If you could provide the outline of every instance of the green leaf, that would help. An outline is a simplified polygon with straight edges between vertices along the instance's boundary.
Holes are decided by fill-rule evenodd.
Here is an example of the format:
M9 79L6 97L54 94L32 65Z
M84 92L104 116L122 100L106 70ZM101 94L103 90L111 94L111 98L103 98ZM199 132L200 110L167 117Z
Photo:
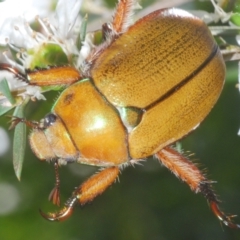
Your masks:
M83 19L82 24L81 22L80 35L80 43L76 44L81 48L81 44L84 40L85 41L87 26L88 20L88 16L87 13Z
M221 8L223 8L225 12L239 12L240 10L240 1L238 0L225 0L223 1L218 1Z
M15 173L19 181L20 181L22 169L23 161L24 161L26 142L26 124L24 123L19 123L15 128L14 134L13 147L13 165ZM26 99L21 105L17 106L14 112L14 116L16 117L23 118L24 116L24 110L26 105L29 100L30 99Z
M42 93L44 92L53 91L57 91L62 90L65 88L61 85L56 85L52 86L43 86L42 89Z
M236 12L238 13L233 13L230 20L231 20L231 22L238 26L240 26L240 13Z
M97 30L92 34L94 34L93 37L93 44L96 45L100 45L103 41L103 35L102 30ZM91 34L93 33L89 33L87 34Z
M0 93L1 91L3 95L8 99L11 104L14 104L15 102L15 100L12 95L7 81L6 79L2 79L0 82Z
M4 115L5 113L9 111L16 106L11 106L7 107L0 105L0 116Z
M68 57L67 56L63 50L58 44L48 43L49 44L45 44L40 47L37 52L31 51L28 52L29 55L32 55L32 60L31 62L30 69L33 69L37 67L44 68L48 66L61 65L65 65L69 63L68 61Z

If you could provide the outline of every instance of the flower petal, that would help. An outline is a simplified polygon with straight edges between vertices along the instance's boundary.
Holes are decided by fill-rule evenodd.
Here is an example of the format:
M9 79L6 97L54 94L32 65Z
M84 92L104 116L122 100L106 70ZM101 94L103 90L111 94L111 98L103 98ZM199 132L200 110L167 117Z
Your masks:
M76 21L79 15L79 12L82 4L82 0L69 0L67 1L63 0L59 0L56 9L56 11L53 24L57 30L57 33L60 38L66 39L71 36L71 32Z

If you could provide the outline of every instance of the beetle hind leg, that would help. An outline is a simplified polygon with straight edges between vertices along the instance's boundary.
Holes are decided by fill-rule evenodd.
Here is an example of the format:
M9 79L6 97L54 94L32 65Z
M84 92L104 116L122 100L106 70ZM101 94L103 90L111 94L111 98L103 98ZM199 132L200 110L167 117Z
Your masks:
M188 158L184 156L174 149L170 147L165 147L157 153L155 155L160 162L170 170L179 178L190 186L191 190L197 193L201 193L207 200L209 204L212 211L215 215L222 223L231 228L240 228L240 225L232 222L232 216L228 216L220 210L218 205L219 201L216 196L214 192L211 184L212 182L207 179L201 171L197 168L195 164L188 160Z
M219 201L216 196L212 189L211 184L212 183L206 182L201 182L199 187L200 191L203 195L208 201L211 209L217 218L227 226L231 228L233 228L240 229L240 225L232 222L232 218L236 216L228 216L223 212L220 210L218 205Z
M79 203L80 205L84 205L89 202L90 202L96 197L102 193L115 181L119 174L119 168L117 167L111 167L105 169L98 173L94 175L87 180L75 190L72 194L72 195L67 201L64 206L59 212L46 214L40 210L40 214L46 219L50 221L62 221L70 217L76 204Z

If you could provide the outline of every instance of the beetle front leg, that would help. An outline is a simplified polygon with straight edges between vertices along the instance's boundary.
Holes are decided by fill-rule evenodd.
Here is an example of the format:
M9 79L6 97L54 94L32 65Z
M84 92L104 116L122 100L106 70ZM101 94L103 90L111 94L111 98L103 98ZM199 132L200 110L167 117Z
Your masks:
M191 162L184 156L174 149L170 147L166 147L160 151L155 155L161 163L174 173L178 177L185 182L190 186L191 190L197 193L202 193L209 203L211 209L218 219L222 222L227 226L233 228L240 228L240 225L232 222L232 216L228 216L220 210L218 205L219 201L216 196L212 188L211 183L196 166Z
M28 82L27 77L28 76L22 73L16 68L10 65L11 64L1 63L0 66L0 72L1 70L3 71L7 71L13 74L14 74L14 75L16 78L21 80L25 82Z
M39 86L49 86L68 85L74 83L79 80L83 78L81 74L76 68L69 66L52 66L44 68L37 68L33 70L26 69L25 72L27 73L22 73L16 68L8 64L0 64L0 71L7 71L11 73L18 79L22 81L26 82L30 85Z
M76 204L79 203L80 205L84 205L89 202L90 202L96 197L101 194L115 181L119 174L119 168L117 167L110 167L96 174L91 177L76 189L72 194L72 195L67 201L64 206L59 212L55 213L50 213L46 214L44 213L40 210L41 215L46 219L50 221L62 221L70 217Z
M58 161L56 161L54 162L55 176L55 186L52 190L49 195L49 201L50 201L55 205L60 206L60 183L59 170L59 166Z

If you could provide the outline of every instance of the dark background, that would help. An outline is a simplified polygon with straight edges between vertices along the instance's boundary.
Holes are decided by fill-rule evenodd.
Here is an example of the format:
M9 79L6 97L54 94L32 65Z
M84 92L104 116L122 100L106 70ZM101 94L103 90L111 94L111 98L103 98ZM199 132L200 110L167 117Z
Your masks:
M52 223L45 220L39 215L38 209L40 208L44 211L56 210L47 199L48 195L54 184L54 170L52 165L38 161L27 145L21 181L17 180L13 171L11 150L5 155L0 158L0 182L15 188L19 201L16 209L8 214L0 215L0 239L11 239L15 240L28 239L55 239L62 240L69 239L73 240L78 239L104 239L158 240L186 239L197 240L229 240L240 239L240 231L229 229L221 225L211 212L206 201L202 196L192 193L189 188L155 160L150 159L139 166L126 168L120 176L120 181L116 183L101 196L95 199L93 203L82 208L77 206L72 217L67 221L60 223ZM221 207L228 213L240 215L240 138L237 134L240 126L240 94L236 87L238 75L237 68L237 62L227 64L227 79L222 95L211 113L198 129L181 141L183 149L195 154L192 159L200 164L201 169L207 169L207 177L218 182L214 186L222 201ZM74 164L60 169L62 201L66 200L70 195L72 190L97 170L96 168ZM43 117L50 109L54 98L53 93L48 93L46 102L33 103L28 106L27 113L28 118L37 120ZM209 3L205 5L194 2L182 5L184 9L202 9L211 5ZM0 117L0 126L8 127L6 117ZM0 200L0 209L5 207ZM0 195L5 194L8 199L8 193L0 192ZM13 139L12 132L10 132L10 139ZM236 219L240 224L240 216Z

